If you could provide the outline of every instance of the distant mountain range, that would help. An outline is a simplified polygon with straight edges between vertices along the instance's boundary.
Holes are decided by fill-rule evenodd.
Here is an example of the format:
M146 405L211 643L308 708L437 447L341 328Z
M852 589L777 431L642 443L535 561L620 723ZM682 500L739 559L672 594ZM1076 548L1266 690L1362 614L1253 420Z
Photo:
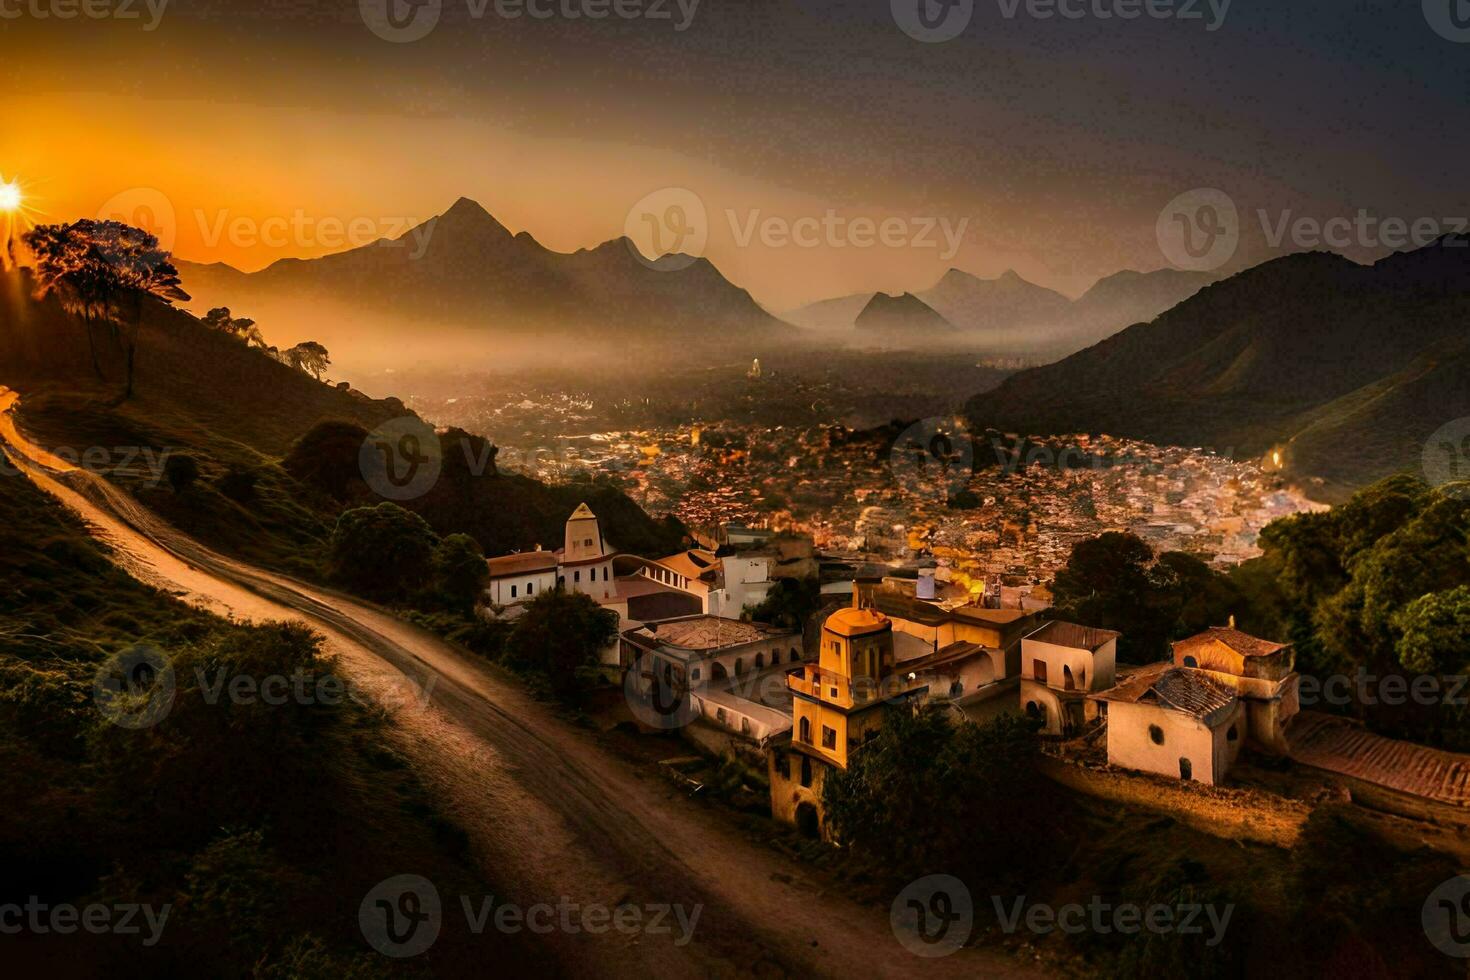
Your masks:
M854 327L859 333L878 341L890 341L901 344L914 340L952 333L955 328L947 320L917 297L907 292L897 297L877 292L855 319Z
M1076 301L1028 281L1011 271L989 281L953 268L932 287L913 295L941 316L967 344L983 344L1033 356L1061 356L1087 346L1134 323L1150 320L1215 280L1211 275L1167 269L1146 273L1124 271L1101 280ZM790 323L816 331L844 332L854 329L858 318L877 293L863 293L816 302L781 315Z
M654 263L642 258L624 237L572 253L551 252L526 232L513 235L476 202L462 198L443 214L393 240L386 240L315 259L284 259L252 274L221 264L178 263L185 287L194 297L193 310L225 305L257 320L272 342L313 339L345 351L390 344L406 352L429 351L436 340L458 350L476 340L485 358L496 356L495 340L508 346L566 341L593 346L677 342L681 345L748 347L749 342L786 335L790 332L704 259L669 255Z
M1135 325L1057 363L1019 373L968 403L968 413L974 426L1032 435L1099 432L1173 444L1210 446L1242 458L1281 452L1286 471L1316 487L1322 499L1338 500L1350 489L1395 471L1419 471L1428 440L1444 424L1470 416L1470 240L1462 237L1362 266L1332 253L1302 253L1274 260L1207 287L1152 321Z

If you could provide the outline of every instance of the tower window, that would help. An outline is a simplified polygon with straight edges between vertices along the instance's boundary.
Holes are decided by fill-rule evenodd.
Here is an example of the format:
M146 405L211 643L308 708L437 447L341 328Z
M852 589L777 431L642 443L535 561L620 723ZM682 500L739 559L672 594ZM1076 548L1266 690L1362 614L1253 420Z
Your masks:
M580 578L580 570L576 570L578 571L574 571L574 583L580 583L581 579Z
M1164 744L1164 734L1162 729L1157 725L1149 725L1149 731L1150 739L1155 744L1160 745Z
M836 744L836 731L829 727L823 725L822 734L822 744L825 749L834 749Z

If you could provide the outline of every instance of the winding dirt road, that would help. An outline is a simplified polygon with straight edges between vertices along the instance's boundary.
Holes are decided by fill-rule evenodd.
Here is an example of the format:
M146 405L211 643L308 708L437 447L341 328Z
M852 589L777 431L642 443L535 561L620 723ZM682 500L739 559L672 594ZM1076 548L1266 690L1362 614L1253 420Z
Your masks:
M544 937L548 974L626 976L828 975L1021 976L1029 971L1002 953L968 949L942 959L919 959L894 939L886 909L860 905L836 893L762 843L745 839L722 816L687 800L666 781L611 754L589 733L572 725L490 667L436 637L359 600L222 556L173 528L97 475L70 466L30 441L15 423L16 394L0 387L0 438L31 480L75 511L132 575L211 611L249 621L300 619L321 633L353 683L390 707L393 737L448 815L466 831L486 877L510 886L512 898L524 905L568 899L583 904L703 904L692 942L676 946L677 926L669 936L554 932ZM446 917L459 903L446 896Z

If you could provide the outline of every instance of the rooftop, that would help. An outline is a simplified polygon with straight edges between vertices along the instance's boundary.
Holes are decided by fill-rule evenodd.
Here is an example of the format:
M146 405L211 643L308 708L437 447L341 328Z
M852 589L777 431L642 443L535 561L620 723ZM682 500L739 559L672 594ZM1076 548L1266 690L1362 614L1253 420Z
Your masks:
M1027 635L1025 639L1076 649L1082 649L1095 652L1107 643L1120 637L1120 632L1084 626L1064 621L1052 621Z
M1183 712L1205 721L1228 707L1237 697L1232 689L1212 679L1205 673L1194 668L1176 667L1166 661L1140 669L1128 676L1112 689L1092 696L1103 701L1154 705Z
M824 628L841 636L851 637L872 633L891 628L891 623L887 616L873 608L858 609L847 607L833 612L825 621Z
M1211 627L1204 632L1173 644L1174 650L1181 655L1186 654L1214 642L1219 642L1243 657L1267 657L1279 652L1290 645L1261 639L1230 627Z
M548 551L532 551L487 559L490 577L498 578L523 575L536 572L553 571L557 568L558 560L556 553Z
M757 624L710 615L699 615L661 622L635 631L661 644L697 651L718 649L752 643L788 632Z

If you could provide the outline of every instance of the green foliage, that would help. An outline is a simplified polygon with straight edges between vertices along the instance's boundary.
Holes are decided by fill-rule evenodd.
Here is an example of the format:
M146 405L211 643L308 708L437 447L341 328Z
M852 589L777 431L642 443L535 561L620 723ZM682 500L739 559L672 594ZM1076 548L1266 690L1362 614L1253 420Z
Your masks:
M1270 524L1260 538L1266 556L1234 577L1253 591L1253 605L1297 644L1299 671L1321 675L1458 674L1468 669L1466 588L1470 586L1470 501L1453 489L1431 490L1412 477L1396 476L1364 489L1345 504L1327 513L1291 517ZM1380 733L1463 749L1470 748L1470 717L1450 705L1392 704L1376 701L1354 706L1355 713Z
M518 669L544 675L553 691L562 697L573 694L582 687L584 670L597 666L599 651L616 637L617 613L604 609L584 594L557 589L542 593L525 606L525 611L515 622L506 645L506 662Z
M363 596L382 601L401 601L423 589L429 580L432 559L439 540L427 523L419 516L391 502L384 502L374 507L363 507L346 511L339 517L329 542L329 575Z
M451 609L469 615L473 613L475 604L489 579L488 567L479 545L474 539L464 534L453 534L442 539L433 554L432 561L435 589L440 599Z
M971 884L999 885L1027 871L1029 861L1045 856L1050 829L1059 810L1059 791L1038 772L1035 725L1008 715L988 725L952 724L941 711L932 708L916 711L892 706L877 736L854 751L848 769L830 771L823 785L825 817L838 839L900 878L944 869Z
M1175 552L1157 557L1145 542L1131 534L1110 532L1076 544L1066 566L1058 572L1052 585L1058 617L1121 632L1118 658L1129 663L1149 663L1169 656L1170 642L1198 632L1210 625L1221 625L1244 603L1235 585L1193 556Z
M818 577L801 579L784 578L778 580L772 585L763 601L750 609L749 619L756 621L798 630L803 629L808 619L821 603L820 584Z

